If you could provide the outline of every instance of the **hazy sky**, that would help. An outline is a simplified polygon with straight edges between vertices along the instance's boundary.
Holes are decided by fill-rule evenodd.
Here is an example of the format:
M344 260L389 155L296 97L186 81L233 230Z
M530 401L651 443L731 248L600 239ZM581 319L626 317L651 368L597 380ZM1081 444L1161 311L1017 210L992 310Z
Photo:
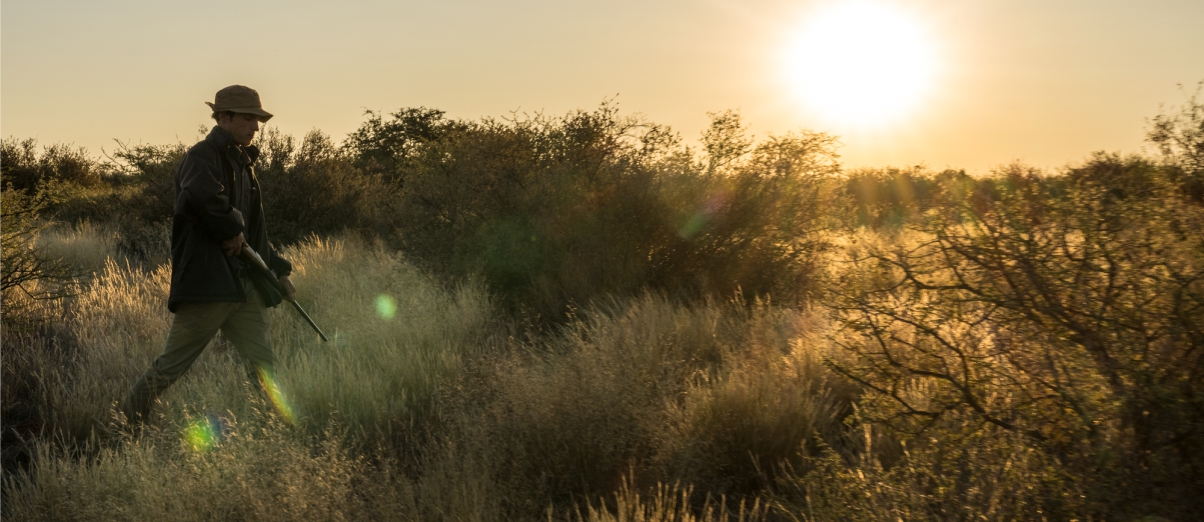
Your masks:
M709 120L707 113L736 108L757 137L800 129L823 130L842 136L845 166L923 165L981 171L1016 160L1051 168L1082 160L1093 150L1140 152L1147 119L1158 113L1160 104L1178 105L1204 76L1204 0L1048 0L874 1L908 20L906 30L924 35L933 56L927 89L904 116L866 128L822 117L801 98L784 55L819 12L841 2L761 0L521 1L445 0L440 2L328 1L4 0L0 7L0 132L5 137L36 138L43 144L65 142L87 147L92 153L114 149L114 140L154 144L195 141L215 91L234 82L257 88L280 130L299 136L316 127L340 140L362 122L365 109L388 111L417 106L438 108L457 118L501 117L515 111L559 115L615 97L620 109L672 127L693 144ZM895 43L869 40L869 48L895 49Z

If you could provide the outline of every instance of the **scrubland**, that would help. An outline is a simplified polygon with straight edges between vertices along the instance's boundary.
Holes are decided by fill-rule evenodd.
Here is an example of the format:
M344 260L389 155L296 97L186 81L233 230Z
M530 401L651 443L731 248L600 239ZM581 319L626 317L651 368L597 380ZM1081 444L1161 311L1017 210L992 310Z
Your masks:
M272 311L279 394L265 393L249 381L236 352L221 337L163 397L147 427L131 430L114 412L116 402L162 349L172 316L166 309L172 172L184 145L123 147L102 162L72 148L4 140L3 516L15 520L1090 520L1192 520L1204 515L1204 357L1204 106L1194 99L1151 120L1149 157L1100 153L1056 172L1012 164L980 176L912 168L842 170L835 137L806 131L754 141L733 112L716 114L698 149L687 147L675 133L608 106L555 118L458 121L426 108L374 114L340 145L316 131L299 141L268 129L259 140L261 177L272 238L294 265L299 299L332 339L325 344L288 308Z

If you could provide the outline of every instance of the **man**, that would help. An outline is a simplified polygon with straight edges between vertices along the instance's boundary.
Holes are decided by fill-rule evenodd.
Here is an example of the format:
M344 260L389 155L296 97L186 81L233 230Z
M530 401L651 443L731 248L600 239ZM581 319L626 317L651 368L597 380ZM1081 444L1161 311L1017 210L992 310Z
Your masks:
M177 197L173 214L172 243L172 274L168 308L175 314L164 352L134 385L120 407L132 422L145 422L157 397L187 371L219 329L230 340L248 365L248 373L263 386L271 386L274 359L270 339L270 319L267 309L280 303L282 299L293 300L295 290L289 278L292 265L273 250L269 242L262 207L260 186L252 166L260 151L252 143L260 123L268 121L273 115L263 110L257 91L237 84L217 91L214 103L207 103L217 124L205 139L188 150L176 175ZM282 295L241 259L243 248L254 249L277 275L287 295Z

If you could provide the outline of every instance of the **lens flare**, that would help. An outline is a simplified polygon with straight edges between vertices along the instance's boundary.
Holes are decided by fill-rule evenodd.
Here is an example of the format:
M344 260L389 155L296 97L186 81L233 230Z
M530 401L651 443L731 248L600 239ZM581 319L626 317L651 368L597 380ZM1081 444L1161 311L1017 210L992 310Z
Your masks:
M291 406L282 392L277 382L272 373L265 368L261 367L258 370L259 380L263 390L276 412L290 424L295 424L295 415Z
M704 204L703 208L692 217L679 231L678 236L684 239L690 239L696 236L702 229L723 207L727 205L729 197L726 193L721 193L713 196Z
M338 347L345 347L348 343L348 338L343 332L336 330L331 338L331 345Z
M223 437L225 428L225 422L212 414L203 418L197 419L190 423L185 430L184 436L187 443L193 450L199 453L207 452L217 446L221 441Z
M395 300L390 296L383 294L381 294L376 297L375 306L377 314L382 318L387 320L391 319L395 316L397 308Z

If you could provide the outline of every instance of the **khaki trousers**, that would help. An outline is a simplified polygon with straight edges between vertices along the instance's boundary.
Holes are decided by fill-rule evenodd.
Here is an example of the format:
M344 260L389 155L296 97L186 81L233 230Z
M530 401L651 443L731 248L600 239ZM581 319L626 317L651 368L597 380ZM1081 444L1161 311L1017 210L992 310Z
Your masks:
M250 279L244 275L241 280L248 299L246 303L228 302L181 303L177 307L164 352L136 382L121 405L121 409L130 420L144 420L148 418L151 408L157 397L188 370L219 330L231 341L247 365L248 375L256 381L263 371L272 376L274 361L270 338L270 316L261 296Z

